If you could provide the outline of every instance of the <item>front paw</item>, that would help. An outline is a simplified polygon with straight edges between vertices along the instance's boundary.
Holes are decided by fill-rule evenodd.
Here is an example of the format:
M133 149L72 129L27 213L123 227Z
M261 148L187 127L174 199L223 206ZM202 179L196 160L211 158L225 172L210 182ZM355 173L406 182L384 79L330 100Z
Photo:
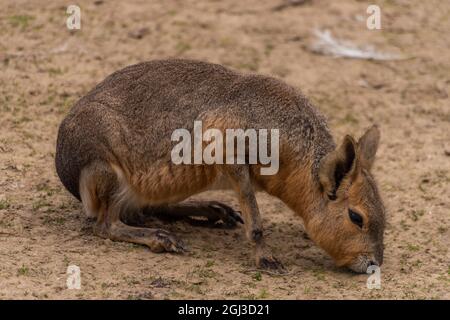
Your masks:
M232 228L236 227L238 223L244 224L244 222L239 212L228 206L222 203L214 201L211 201L209 205L209 209L213 211L209 219L213 223L217 223L219 220L222 221L223 226L227 228Z

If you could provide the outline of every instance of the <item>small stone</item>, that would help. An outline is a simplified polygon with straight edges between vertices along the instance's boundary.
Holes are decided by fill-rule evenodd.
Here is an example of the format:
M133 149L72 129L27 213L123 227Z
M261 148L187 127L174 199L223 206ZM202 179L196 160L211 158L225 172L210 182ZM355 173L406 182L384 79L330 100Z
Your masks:
M135 39L142 39L144 36L148 34L150 30L148 28L144 27L137 30L131 31L128 34L129 37Z

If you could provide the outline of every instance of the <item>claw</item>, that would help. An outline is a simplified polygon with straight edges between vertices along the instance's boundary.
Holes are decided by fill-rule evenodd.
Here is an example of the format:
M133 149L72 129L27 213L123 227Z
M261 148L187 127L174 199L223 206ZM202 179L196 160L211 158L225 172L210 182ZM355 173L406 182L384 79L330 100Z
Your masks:
M244 222L241 216L241 211L233 211L232 215L234 219L238 222L242 224L244 224Z
M219 213L217 217L217 219L209 219L215 222L221 220L225 226L230 227L235 227L239 221L239 223L243 224L244 222L242 218L239 213L232 208L226 205L219 202L213 202L209 207L215 210Z
M167 252L182 253L187 251L185 246L183 242L173 235L167 232L159 232L158 237L165 252L166 251Z

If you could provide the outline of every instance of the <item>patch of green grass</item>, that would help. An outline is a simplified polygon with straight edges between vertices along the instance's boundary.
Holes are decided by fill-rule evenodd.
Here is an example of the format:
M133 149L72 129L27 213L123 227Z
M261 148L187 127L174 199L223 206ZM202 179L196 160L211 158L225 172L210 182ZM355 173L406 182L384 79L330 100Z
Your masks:
M191 45L188 43L181 41L177 43L175 49L177 53L178 54L182 54L191 49Z
M423 264L421 260L419 259L417 259L417 260L413 262L413 266L418 267L419 267Z
M10 208L10 204L8 200L7 199L4 199L0 200L0 210L6 209Z
M269 296L269 294L266 289L261 289L261 290L257 296L256 298L259 299L267 299Z
M205 265L206 268L209 268L215 265L215 262L213 260L209 260Z
M64 73L64 70L58 67L56 68L50 68L46 71L50 74L48 75L60 75Z
M324 281L326 279L325 275L325 271L321 269L315 269L314 271L313 269L313 274L316 279L322 281Z
M9 16L9 21L12 26L15 27L20 27L22 30L28 27L31 21L35 19L33 16L27 15L14 15L10 17Z
M258 71L259 67L259 64L257 59L254 59L256 60L245 62L239 63L237 66L238 69L240 69L254 72Z
M175 10L170 10L166 13L171 16L175 16L177 13L177 11Z
M273 51L274 47L274 45L270 43L266 43L265 46L264 52L266 56L269 56L272 51Z
M348 124L356 124L360 121L352 114L350 113L347 113L344 118L341 119L341 123Z
M8 112L10 112L12 109L10 105L12 100L11 96L5 94L3 97L0 97L0 104L2 107L3 111Z
M46 105L51 106L54 102L56 98L56 93L53 92L49 92L49 93L45 99L41 101L40 100L40 105Z
M224 48L228 48L232 47L236 45L236 43L234 39L229 37L223 37L219 39L219 46Z
M131 277L127 276L129 277L125 277L125 279L124 279L127 284L127 285L131 286L136 285L141 283L140 280L137 279L133 277Z
M402 230L407 231L411 228L410 227L403 218L400 222L400 227L401 225Z
M64 113L68 111L70 108L75 102L75 98L73 97L64 97L62 102L60 106L60 111Z
M143 249L143 245L140 244L130 243L129 242L128 247L129 251L135 250L139 250Z
M18 269L17 274L20 276L28 276L29 274L29 268L24 265L23 265Z
M262 280L262 276L261 271L260 273L259 271L255 273L253 277L254 280L256 281L260 281Z
M409 214L408 216L415 222L419 220L420 216L421 217L425 214L425 210L424 209L420 209L418 210L412 210Z
M18 124L30 122L33 120L27 116L20 116L22 117L13 120L13 124L16 125L20 125Z
M420 250L420 247L418 245L408 244L407 249L410 251L416 252Z

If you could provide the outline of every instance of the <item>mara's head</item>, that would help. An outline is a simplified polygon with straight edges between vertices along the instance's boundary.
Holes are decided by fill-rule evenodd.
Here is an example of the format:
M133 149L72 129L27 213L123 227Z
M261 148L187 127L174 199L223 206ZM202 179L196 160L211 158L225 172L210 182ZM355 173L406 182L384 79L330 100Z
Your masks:
M356 142L352 137L347 135L341 145L334 151L325 156L320 163L319 174L320 188L323 201L320 210L308 223L308 230L312 238L326 251L332 256L338 266L346 266L356 272L365 272L370 265L381 265L383 260L383 236L385 224L385 210L374 179L370 171L374 161L379 142L380 134L377 127L373 126Z

